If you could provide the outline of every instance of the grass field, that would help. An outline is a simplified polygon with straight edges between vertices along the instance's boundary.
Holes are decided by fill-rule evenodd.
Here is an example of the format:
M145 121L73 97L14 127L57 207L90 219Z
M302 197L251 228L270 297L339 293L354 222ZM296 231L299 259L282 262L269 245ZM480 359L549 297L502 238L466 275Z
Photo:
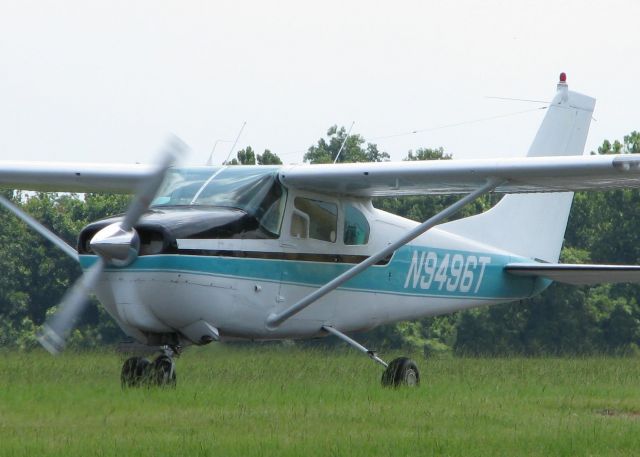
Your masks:
M640 455L640 360L629 358L551 359L444 359L418 360L422 373L422 385L418 390L380 388L380 368L361 355L352 352L272 347L215 346L187 351L178 361L178 388L121 390L119 380L122 357L112 353L70 353L54 358L40 351L26 354L0 352L0 455L120 456L141 455L166 456L240 456L271 455L294 456L358 456L413 455L500 456L533 455L537 456Z

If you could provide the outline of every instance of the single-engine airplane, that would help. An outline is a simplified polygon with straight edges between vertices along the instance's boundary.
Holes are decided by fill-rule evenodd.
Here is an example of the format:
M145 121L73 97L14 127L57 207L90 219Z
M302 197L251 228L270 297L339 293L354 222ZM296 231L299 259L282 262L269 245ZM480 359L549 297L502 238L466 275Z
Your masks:
M92 291L125 333L139 342L161 350L154 361L134 356L123 363L121 379L125 387L151 382L174 386L176 377L174 357L181 347L234 339L255 340L299 339L335 335L384 366L383 386L418 385L420 377L415 362L403 356L389 363L345 334L388 323L527 298L540 293L554 281L576 284L640 281L640 266L568 265L558 261L574 192L640 186L640 155L583 156L595 99L569 90L563 73L541 126L526 157L473 160L274 166L172 167L185 145L174 139L156 166L0 162L0 186L33 190L92 192L137 192L126 214L91 223L80 232L77 251L5 199L1 203L80 263L85 273L63 298L56 314L45 323L39 342L52 353L57 353ZM372 196L464 194L457 202L420 224L374 208ZM481 214L449 222L444 221L467 204L490 192L506 194L493 208Z

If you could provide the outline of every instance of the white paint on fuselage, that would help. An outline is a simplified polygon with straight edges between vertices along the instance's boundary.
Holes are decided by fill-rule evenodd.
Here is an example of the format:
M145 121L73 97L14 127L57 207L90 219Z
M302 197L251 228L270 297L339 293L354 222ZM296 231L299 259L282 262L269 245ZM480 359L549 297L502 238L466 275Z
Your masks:
M252 339L306 338L318 335L322 325L332 325L344 331L365 330L382 324L448 313L458 310L507 301L498 299L471 297L467 298L383 293L361 290L337 289L273 330L266 329L265 320L270 313L285 309L315 290L316 286L289 282L285 276L280 282L242 278L242 272L234 268L223 275L192 273L181 271L141 271L122 269L108 271L95 291L106 308L126 330L132 328L155 333L161 333L184 327L198 320L203 320L219 329L221 335ZM181 249L205 249L216 250L363 255L371 255L414 227L417 223L370 207L368 211L371 233L370 242L364 246L348 246L320 241L282 238L277 240L178 240ZM434 228L408 245L509 255L502 251ZM282 262L283 271L286 260L271 262Z
M405 296L348 290L337 290L301 312L274 330L267 329L264 324L267 316L276 309L283 308L312 292L316 287L287 284L280 286L276 283L238 279L228 279L234 285L224 288L206 284L201 275L178 273L130 272L126 273L109 273L97 289L98 296L108 310L116 310L117 319L128 326L156 333L160 333L183 327L199 320L203 320L218 328L222 335L256 339L301 338L313 336L319 332L322 325L333 325L345 331L366 330L385 323L436 315L476 306L499 302L493 300L438 297ZM144 303L147 313L139 315L121 311L125 308L123 304L110 302L109 294L102 291L111 288L115 276L119 287L135 288L140 303ZM285 302L277 303L279 293L289 297ZM157 326L150 325L149 314L158 322Z

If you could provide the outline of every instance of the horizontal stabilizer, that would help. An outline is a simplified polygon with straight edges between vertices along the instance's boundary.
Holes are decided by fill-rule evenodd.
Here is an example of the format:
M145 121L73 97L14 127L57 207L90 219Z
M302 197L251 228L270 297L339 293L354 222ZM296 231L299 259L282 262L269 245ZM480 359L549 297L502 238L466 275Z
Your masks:
M535 277L540 277L563 283L574 285L593 285L603 283L640 283L640 266L628 265L600 265L576 264L532 263L515 263L505 265L505 271L513 275Z

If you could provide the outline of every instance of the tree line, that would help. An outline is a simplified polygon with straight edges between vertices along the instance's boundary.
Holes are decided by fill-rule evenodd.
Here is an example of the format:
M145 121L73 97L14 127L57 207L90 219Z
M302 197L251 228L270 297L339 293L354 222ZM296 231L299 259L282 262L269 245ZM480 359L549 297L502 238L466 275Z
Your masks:
M554 284L540 296L527 300L379 327L361 337L375 348L407 348L423 351L427 354L448 353L463 355L567 355L600 353L631 354L640 353L640 285L621 284L577 287ZM28 349L36 345L35 334L80 272L79 266L3 209L0 232L3 254L0 258L0 345ZM614 191L575 193L560 261L567 263L603 263L640 264L640 189L623 189ZM131 198L125 195L28 193L4 190L4 195L72 245L83 226L98 219L123 212ZM389 155L357 134L348 135L344 127L333 126L304 154L304 161L310 163L355 162L379 162L389 160ZM123 338L121 331L95 299L69 340L72 346L89 347L114 343ZM460 197L446 196L375 198L375 207L418 221L423 221ZM640 133L634 131L619 141L605 141L593 154L613 154L640 153ZM231 164L281 164L280 158L268 149L259 155L249 145L236 154ZM452 157L441 148L422 148L407 153L405 160L447 160ZM491 194L466 207L457 217L464 217L484 211L496 203L499 197Z

